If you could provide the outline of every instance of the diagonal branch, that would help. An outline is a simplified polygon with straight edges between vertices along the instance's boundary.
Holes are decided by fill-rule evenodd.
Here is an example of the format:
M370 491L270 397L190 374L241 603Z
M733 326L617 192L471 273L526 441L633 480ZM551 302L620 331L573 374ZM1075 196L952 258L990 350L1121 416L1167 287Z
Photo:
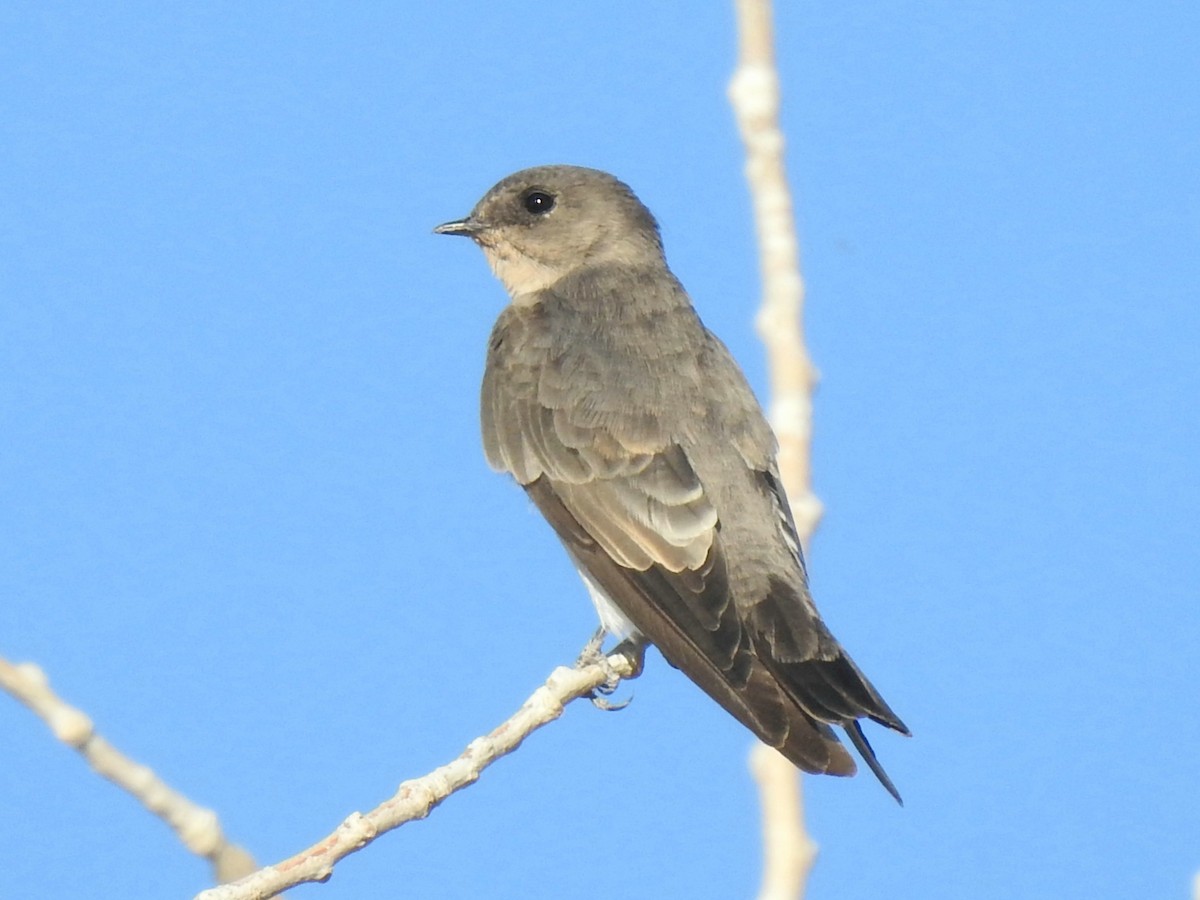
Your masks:
M821 517L822 507L811 486L812 395L819 377L805 349L802 321L804 293L792 202L784 165L784 138L778 123L779 83L774 60L771 0L735 0L739 27L739 61L728 90L747 155L746 173L752 196L759 246L764 298L756 322L767 352L771 384L770 420L779 442L779 464L800 539L806 547ZM764 871L759 900L794 900L804 895L808 876L818 849L804 829L799 773L778 753L760 744L751 753L751 768L758 783L763 813Z
M529 734L559 717L568 703L602 688L614 688L621 679L633 677L638 672L638 662L619 650L600 660L577 668L558 667L512 716L487 735L472 741L458 758L424 776L401 783L395 795L368 813L352 813L333 833L287 860L257 871L239 881L202 892L195 900L264 900L298 884L328 880L337 862L361 849L381 835L411 821L424 818L447 797L475 782L489 765L517 749Z
M58 739L78 751L96 772L131 794L153 813L167 823L190 851L209 860L216 882L231 881L255 870L257 866L249 853L224 837L215 812L197 805L162 781L153 771L126 756L97 734L90 718L58 697L51 688L44 672L33 663L13 664L0 657L0 688L8 692L42 719Z

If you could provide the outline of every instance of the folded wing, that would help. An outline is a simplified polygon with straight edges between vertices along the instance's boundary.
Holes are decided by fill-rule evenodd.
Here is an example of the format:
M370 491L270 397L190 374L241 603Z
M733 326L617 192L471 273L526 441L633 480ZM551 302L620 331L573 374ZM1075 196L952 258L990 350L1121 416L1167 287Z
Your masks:
M855 772L854 762L827 723L855 722L854 702L835 702L818 667L810 683L807 669L797 669L797 683L763 654L767 640L781 640L782 629L797 627L789 616L768 637L740 613L731 596L720 522L715 508L682 447L648 418L635 427L628 420L606 423L577 406L555 408L531 390L514 390L490 368L483 383L482 414L485 451L493 467L512 473L541 510L573 556L633 624L674 664L755 734L806 771L845 775ZM758 603L756 617L768 615Z

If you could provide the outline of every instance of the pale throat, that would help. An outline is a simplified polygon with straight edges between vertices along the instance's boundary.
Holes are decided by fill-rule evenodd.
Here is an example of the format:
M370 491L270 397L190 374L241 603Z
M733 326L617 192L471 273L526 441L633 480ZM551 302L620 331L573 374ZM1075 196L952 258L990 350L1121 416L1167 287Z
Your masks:
M502 243L498 246L481 245L493 274L502 282L515 305L528 305L534 303L539 292L547 288L562 276L561 270L546 266L515 250L509 245Z

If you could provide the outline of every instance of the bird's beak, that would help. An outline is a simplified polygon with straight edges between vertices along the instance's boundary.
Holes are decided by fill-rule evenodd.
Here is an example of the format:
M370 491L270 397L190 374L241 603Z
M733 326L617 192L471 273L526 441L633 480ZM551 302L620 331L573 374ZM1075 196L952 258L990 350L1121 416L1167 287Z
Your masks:
M485 226L480 221L469 216L464 219L448 222L433 228L434 234L456 235L473 237L483 231Z

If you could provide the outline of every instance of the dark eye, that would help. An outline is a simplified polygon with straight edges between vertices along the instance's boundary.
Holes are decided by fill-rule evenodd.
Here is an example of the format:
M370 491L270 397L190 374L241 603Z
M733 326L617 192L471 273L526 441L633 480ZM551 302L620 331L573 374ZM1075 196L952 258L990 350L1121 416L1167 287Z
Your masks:
M555 205L555 198L550 194L544 191L534 190L525 195L522 202L524 207L529 213L537 215L543 215L551 211Z

